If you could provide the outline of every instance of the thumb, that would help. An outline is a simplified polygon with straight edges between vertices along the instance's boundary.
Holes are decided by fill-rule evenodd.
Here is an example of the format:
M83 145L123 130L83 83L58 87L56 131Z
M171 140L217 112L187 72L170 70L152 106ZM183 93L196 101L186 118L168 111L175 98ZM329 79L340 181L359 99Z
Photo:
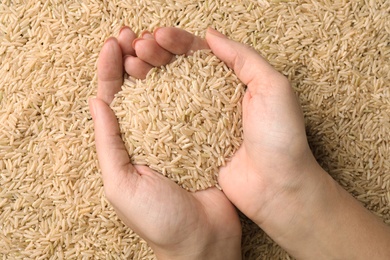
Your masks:
M271 78L273 81L275 75L282 76L255 50L244 44L228 39L226 36L211 28L208 28L206 35L206 40L213 53L220 59L226 63L231 69L233 69L238 78L246 85L247 85L250 91L256 91L257 86L267 84L271 87Z
M91 99L89 102L89 106L94 123L96 148L100 167L102 171L104 185L106 189L106 191L115 192L118 186L124 179L136 174L136 170L131 163L128 153L122 140L118 123L115 114L107 104L103 100L97 99Z

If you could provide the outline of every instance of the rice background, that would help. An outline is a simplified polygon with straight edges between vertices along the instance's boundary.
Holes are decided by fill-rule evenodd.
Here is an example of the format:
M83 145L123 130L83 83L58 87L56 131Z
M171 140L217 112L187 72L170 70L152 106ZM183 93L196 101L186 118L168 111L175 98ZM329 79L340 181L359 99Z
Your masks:
M117 35L122 25L129 25L138 33L160 26L177 26L202 36L209 25L216 28L235 40L251 45L263 55L280 71L290 79L303 107L309 141L316 157L330 174L369 209L390 225L390 87L390 2L385 0L345 1L203 1L156 1L152 0L120 1L63 1L3 0L0 4L0 244L1 259L155 259L147 244L121 223L105 198L96 158L92 123L87 104L88 99L96 94L96 61L104 40L111 35ZM243 217L243 259L292 259L276 245L254 224Z

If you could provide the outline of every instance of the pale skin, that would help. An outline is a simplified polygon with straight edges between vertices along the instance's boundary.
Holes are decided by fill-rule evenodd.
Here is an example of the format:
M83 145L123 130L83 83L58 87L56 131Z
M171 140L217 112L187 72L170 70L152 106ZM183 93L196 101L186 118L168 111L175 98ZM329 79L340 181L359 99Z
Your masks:
M107 197L124 223L146 240L154 251L158 259L241 259L241 226L233 204L263 229L273 239L297 259L390 259L390 228L366 209L334 181L318 164L311 152L306 137L303 116L297 99L288 81L255 51L247 46L228 39L210 28L203 39L177 28L159 28L154 33L144 32L139 38L129 27L123 27L117 39L109 38L101 50L98 65L98 89L97 98L90 101L90 108L95 126L96 147ZM151 68L169 63L176 54L190 54L194 50L209 48L230 67L247 87L243 103L243 116L244 138L243 144L226 166L219 170L219 183L224 192L213 188L194 193L186 192L171 181L145 166L132 165L121 138L116 118L109 106L115 94L121 89L124 71L137 78L144 78Z

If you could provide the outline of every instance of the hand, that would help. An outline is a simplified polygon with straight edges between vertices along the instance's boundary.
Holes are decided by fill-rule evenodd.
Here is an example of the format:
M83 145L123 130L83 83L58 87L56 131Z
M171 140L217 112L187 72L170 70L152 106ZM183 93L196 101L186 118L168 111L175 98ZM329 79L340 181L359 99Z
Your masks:
M254 221L281 246L298 259L390 259L390 228L368 211L356 200L336 183L318 164L310 151L305 132L303 115L296 97L287 79L270 66L257 52L245 45L232 41L215 31L209 29L206 35L206 40L213 53L229 65L248 88L243 101L243 124L244 138L243 143L230 162L220 170L219 183L227 197L245 214ZM158 43L160 38L156 37Z
M321 169L312 154L307 141L303 115L297 98L287 78L277 71L262 57L253 49L243 44L228 39L224 36L215 31L209 30L206 39L208 44L215 55L228 64L235 72L238 77L247 87L243 102L243 128L244 136L242 145L226 166L220 169L219 178L219 183L227 196L241 211L264 229L268 220L274 221L280 218L280 223L289 221L293 216L286 209L295 202L297 196L305 196L318 185L311 185L320 175L311 175L312 170ZM302 185L307 185L308 189L303 189Z
M118 39L112 38L108 39L101 50L98 63L98 89L97 98L90 101L90 109L94 122L96 146L99 162L102 173L106 196L123 222L148 242L159 259L241 259L241 227L236 210L222 192L215 188L212 188L194 193L189 193L158 173L145 166L131 164L121 137L117 120L109 105L113 99L115 94L120 90L123 82L123 67L131 75L142 79L150 68L168 63L172 58L174 54L183 54L201 47L198 43L205 42L183 31L173 33L160 31L159 35L168 39L172 42L165 44L167 49L162 47L157 43L152 34L144 33L142 37L137 39L135 34L126 26L121 31ZM175 38L174 42L171 37Z

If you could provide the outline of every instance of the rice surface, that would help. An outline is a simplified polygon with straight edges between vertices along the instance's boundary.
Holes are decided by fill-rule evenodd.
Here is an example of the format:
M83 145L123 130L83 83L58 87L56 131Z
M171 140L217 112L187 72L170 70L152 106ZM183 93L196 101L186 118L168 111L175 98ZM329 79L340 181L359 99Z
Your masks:
M118 36L121 26L128 25L138 34L145 30L152 31L157 27L173 26L185 29L202 37L209 25L234 40L250 45L267 59L279 71L289 78L303 108L309 142L316 158L332 177L372 212L390 224L390 20L390 0L347 1L309 0L286 1L282 0L204 0L200 1L146 0L88 0L68 1L2 0L0 6L0 259L156 259L149 246L119 220L114 210L106 200L95 150L93 125L88 108L88 99L95 96L97 87L96 62L105 39L111 36ZM293 259L252 222L241 215L243 229L242 250L243 259ZM166 72L159 71L158 80Z
M218 169L233 155L242 142L242 112L241 105L244 92L244 86L231 70L209 51L197 51L190 57L177 56L175 61L161 68L154 68L147 76L146 80L126 80L122 89L116 96L111 106L118 118L122 135L129 153L134 164L144 164L172 179L184 188L191 191L201 190L216 185Z

